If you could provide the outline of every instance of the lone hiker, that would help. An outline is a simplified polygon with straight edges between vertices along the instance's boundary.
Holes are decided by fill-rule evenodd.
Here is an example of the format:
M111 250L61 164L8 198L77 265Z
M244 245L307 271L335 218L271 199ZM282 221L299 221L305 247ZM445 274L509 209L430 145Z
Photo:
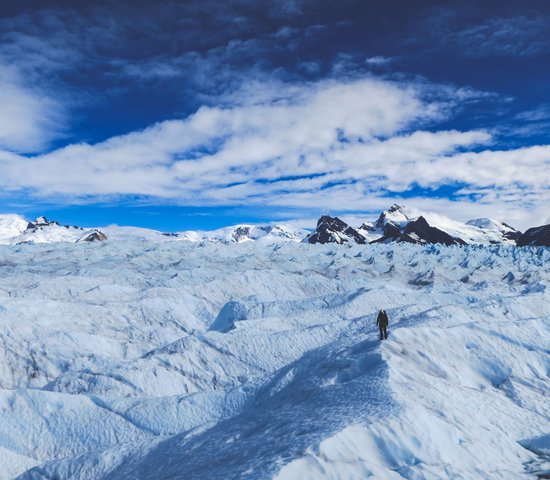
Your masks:
M378 314L376 323L379 328L380 332L380 340L387 339L388 334L387 333L387 328L389 320L385 310L380 310Z

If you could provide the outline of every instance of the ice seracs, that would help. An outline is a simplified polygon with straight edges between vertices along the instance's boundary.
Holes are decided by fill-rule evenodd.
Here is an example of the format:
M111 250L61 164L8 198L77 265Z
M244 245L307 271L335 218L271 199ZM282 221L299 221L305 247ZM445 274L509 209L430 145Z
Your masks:
M314 480L376 478L529 480L550 473L544 463L549 450L548 359L550 332L550 270L550 249L494 245L489 248L377 243L370 245L312 245L288 241L276 245L253 242L189 242L159 235L163 240L138 238L104 242L99 249L87 244L11 245L0 249L0 479L122 479L247 479ZM387 309L390 320L389 341L379 342L375 319L380 308Z

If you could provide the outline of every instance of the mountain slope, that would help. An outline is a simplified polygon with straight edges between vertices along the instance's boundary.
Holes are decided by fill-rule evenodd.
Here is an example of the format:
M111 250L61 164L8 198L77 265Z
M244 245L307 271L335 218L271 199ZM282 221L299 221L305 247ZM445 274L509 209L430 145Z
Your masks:
M25 231L29 227L29 222L22 217L18 215L14 214L2 214L0 217L0 244L5 244L9 243L12 238L16 237Z
M546 225L544 226L536 227L529 229L517 239L517 244L520 246L550 246L550 225Z
M419 244L431 244L458 245L467 245L464 241L459 238L455 238L440 229L430 226L423 216L420 217L407 223L404 228L400 229L395 225L389 222L384 225L383 231L384 235L380 238L372 243L383 242L401 242Z

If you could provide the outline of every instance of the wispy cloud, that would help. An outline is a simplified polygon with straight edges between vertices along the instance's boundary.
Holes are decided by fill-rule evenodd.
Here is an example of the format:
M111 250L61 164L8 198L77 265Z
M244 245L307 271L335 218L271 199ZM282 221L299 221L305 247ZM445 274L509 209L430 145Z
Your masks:
M53 98L49 96L42 90L31 87L14 68L0 64L0 149L28 153L42 151L54 139L63 133L64 127L64 116L63 105L59 103Z
M550 16L535 16L531 17L523 16L516 17L505 17L493 18L479 24L471 26L452 34L447 38L447 42L456 44L463 49L465 55L484 57L488 55L509 56L527 56L550 52L550 38L547 33L550 26Z
M516 119L519 120L529 122L537 122L550 120L550 105L544 104L530 110L524 111L516 115Z
M328 81L286 88L284 84L264 85L260 93L233 97L233 106L202 108L186 119L162 122L149 128L93 145L74 144L45 155L29 158L5 153L0 156L2 189L27 189L39 196L50 197L56 195L80 198L140 194L190 205L251 204L310 209L325 208L346 210L350 204L356 209L369 209L385 200L389 191L397 195L416 185L431 188L454 183L468 184L478 193L479 199L504 204L521 185L528 185L534 194L546 198L545 189L550 182L550 147L545 146L503 151L487 149L492 137L485 131L428 131L424 129L448 115L451 102L425 101L424 85L398 83L367 78L353 81ZM461 202L471 202L471 196L464 193Z
M392 58L384 56L379 55L377 56L369 57L365 59L365 63L376 66L386 65L390 64L393 60Z
M544 13L537 12L527 15L520 14L507 16L491 15L481 19L474 20L475 16L467 8L463 10L441 7L430 9L420 18L415 28L415 32L407 41L416 44L421 44L429 50L443 50L451 52L456 55L470 57L528 57L543 54L548 54L550 50L550 16Z

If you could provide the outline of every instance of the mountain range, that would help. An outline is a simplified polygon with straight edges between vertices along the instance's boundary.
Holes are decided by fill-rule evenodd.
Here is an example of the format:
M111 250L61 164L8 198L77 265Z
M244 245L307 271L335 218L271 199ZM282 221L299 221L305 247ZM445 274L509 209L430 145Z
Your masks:
M456 221L442 215L418 210L394 204L387 210L381 213L375 222L365 222L359 228L355 229L337 217L323 216L319 219L316 229L302 241L309 243L343 243L354 242L359 244L370 243L387 243L391 242L421 244L465 245L472 244L487 245L502 244L524 246L550 246L550 225L532 228L523 233L503 222L486 218L473 219L465 223Z
M359 244L395 242L399 243L461 245L475 244L484 245L550 246L550 224L532 228L523 233L503 222L487 218L478 218L463 223L438 214L395 204L382 212L374 222L365 221L356 229L339 218L326 215L320 217L314 230L301 229L289 224L242 224L209 231L187 231L168 233L144 228L111 226L85 229L81 227L65 225L40 217L31 222L19 215L13 214L0 215L0 244L43 243L66 242L76 243L85 242L134 238L160 241L173 240L196 242L241 243L250 241L270 244L284 241L318 244L334 243L338 244L353 243Z

